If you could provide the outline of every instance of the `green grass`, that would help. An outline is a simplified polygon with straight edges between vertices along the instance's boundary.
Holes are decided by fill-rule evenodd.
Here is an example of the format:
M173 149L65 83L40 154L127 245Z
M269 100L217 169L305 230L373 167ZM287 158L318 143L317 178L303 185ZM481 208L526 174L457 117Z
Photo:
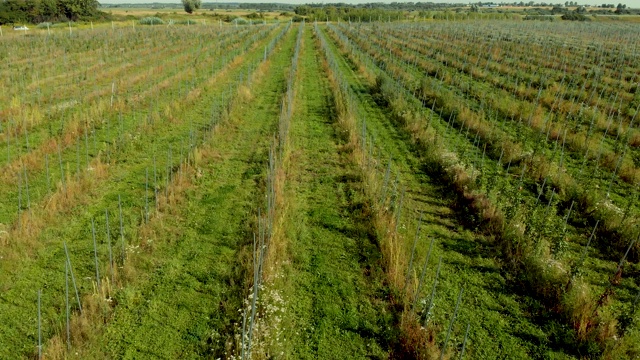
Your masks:
M145 168L152 169L152 151L173 147L173 166L179 161L181 139L186 138L192 129L189 119L196 123L207 122L211 115L211 106L241 74L246 74L246 66L263 58L263 46L259 46L247 54L240 65L219 79L219 83L200 99L201 103L184 111L182 121L178 123L158 123L155 128L143 130L130 137L134 139L113 161L109 181L84 190L83 201L57 216L37 240L39 247L31 257L21 253L21 259L3 263L1 315L4 326L0 335L0 342L7 345L0 348L0 357L16 354L26 356L33 353L37 343L36 326L32 320L36 315L35 302L29 294L43 287L43 335L45 340L64 331L64 253L62 249L62 239L67 241L81 294L93 293L91 274L95 274L90 229L91 217L98 220L98 236L101 273L106 275L106 242L104 238L104 208L111 211L111 237L118 246L114 249L116 254L120 254L117 208L118 195L122 194L126 239L130 256L135 258L141 268L138 275L116 298L116 303L122 302L125 307L138 311L137 306L149 299L152 295L172 297L176 290L166 294L140 285L157 279L155 272L165 261L169 261L167 276L188 287L194 284L192 275L203 281L207 276L206 270L198 267L208 263L193 262L193 272L187 277L181 269L184 265L181 260L171 258L182 249L183 259L194 259L202 250L192 243L186 248L180 248L180 235L195 241L191 226L186 227L188 216L174 218L169 216L163 219L165 232L155 237L154 252L147 254L144 249L134 248L144 242L140 233L141 217L144 206ZM174 349L179 352L183 348L195 351L202 346L202 333L198 333L195 340L180 342L180 336L171 339L180 343ZM163 184L167 153L158 151L158 171ZM102 350L118 349L118 343L112 343L109 348L103 344L86 350L89 357ZM206 253L229 256L224 245L216 252ZM230 222L226 212L220 216L221 221ZM273 126L266 121L256 123L266 127ZM209 287L209 282L204 281L200 291ZM209 225L210 221L199 220L200 224ZM280 62L286 61L287 55L282 54ZM277 112L277 101L270 107ZM219 277L225 277L224 271L233 271L225 268ZM188 325L189 319L185 318L181 324ZM25 246L14 245L14 250ZM217 283L214 289L223 288ZM141 252L138 257L131 252ZM225 173L217 170L214 175ZM167 342L168 347L175 343ZM263 42L269 42L269 36Z
M436 239L421 298L427 298L434 278L438 257L443 256L443 264L438 285L433 325L438 331L438 341L441 347L459 289L465 285L465 292L454 330L455 337L449 348L456 347L460 349L467 322L471 326L466 357L487 359L512 358L572 358L572 354L564 353L555 334L548 335L545 328L530 314L530 309L542 307L524 293L512 288L509 277L503 272L489 241L463 226L456 212L452 210L453 201L448 190L435 174L424 168L406 133L395 125L392 114L387 108L377 104L372 95L372 85L354 71L351 64L343 57L341 67L346 80L358 97L360 113L366 118L369 135L373 135L382 153L391 156L402 183L407 188L400 228L408 242L405 246L410 249L420 213L424 214L420 241L417 250L416 260L419 265L416 271L418 277L432 236Z
M122 60L110 59L110 63L99 77L90 77L83 81L63 83L65 91L58 91L57 96L70 96L77 105L67 110L50 114L41 122L14 139L10 139L9 144L3 143L2 160L9 159L13 162L20 158L29 158L29 154L39 151L42 158L48 151L51 182L47 190L44 161L39 162L39 167L35 167L27 161L30 195L32 203L45 199L49 190L55 190L55 185L60 179L57 151L42 149L51 138L61 138L71 131L68 124L70 118L79 118L91 123L88 131L95 130L95 136L89 134L87 143L81 133L73 140L70 145L61 149L65 172L75 172L77 168L77 149L76 145L80 145L80 168L85 169L85 153L89 154L91 158L97 157L99 152L106 159L105 153L109 152L111 157L125 153L124 159L130 156L131 142L126 141L132 138L144 141L149 129L146 125L149 118L160 118L164 108L179 101L187 87L201 87L209 79L208 75L189 79L188 85L184 83L186 74L194 69L189 67L175 68L155 76L144 76L150 83L131 81L135 84L128 83L135 73L136 68L154 64L153 60L135 62L131 67L131 72L113 72L113 67L121 71ZM76 90L82 88L91 86L98 89L110 91L113 77L123 76L118 83L116 103L122 98L129 99L132 92L145 92L145 96L138 96L136 101L124 106L124 110L108 109L101 114L99 118L83 119L83 115L97 107L101 97L93 96L88 100ZM0 222L6 224L14 223L17 217L18 189L17 180L13 177L3 178L0 194L5 200L0 203ZM209 70L219 71L223 64L219 55L209 57L197 65L201 74L207 74ZM196 46L191 46L194 48L176 58L164 52L153 55L157 61L163 58L167 61L187 62L188 57L197 57ZM56 103L51 96L45 96L44 104L32 106L39 108L41 113ZM166 80L173 80L168 87L163 89L161 98L154 85ZM215 48L215 42L211 42L207 47L199 49L208 53ZM91 41L83 38L77 41L86 46L92 45ZM84 65L75 63L68 65L70 69ZM26 141L32 153L25 154ZM101 33L95 36L109 37L109 34ZM147 149L143 149L145 158L149 156ZM68 73L62 70L66 77L73 77ZM145 55L148 48L140 49ZM44 87L59 88L50 84ZM154 142L152 153L157 150ZM230 52L240 53L238 48ZM159 37L167 36L162 33ZM120 154L113 154L119 150Z
M242 249L250 243L248 219L256 205L260 190L256 185L265 175L263 165L269 143L269 134L275 127L279 112L278 101L283 89L283 71L291 54L295 32L291 30L284 40L284 47L273 54L266 78L253 85L251 108L243 105L233 114L229 129L223 129L215 136L209 146L216 151L217 160L206 164L201 169L201 175L187 195L186 206L177 209L179 216L174 219L169 218L167 228L177 231L171 245L155 250L150 265L143 271L150 274L149 281L125 289L124 294L138 294L123 298L103 336L92 345L93 349L105 349L103 356L118 358L137 358L142 357L181 358L198 356L215 357L229 357L224 348L237 330L238 311L242 306L244 267Z
M530 318L541 326L549 334L547 343L554 348L561 348L572 355L581 356L596 354L603 350L610 351L611 347L624 346L618 344L634 342L627 335L625 342L620 342L611 338L607 344L602 344L606 340L601 340L600 350L592 338L580 341L572 330L571 320L563 319L559 316L553 314L563 312L568 317L568 311L563 310L559 305L560 301L554 304L547 300L544 307L539 304L532 303L522 308L529 310L531 314ZM589 251L589 255L582 269L582 280L589 284L590 290L588 298L591 303L595 304L608 285L624 249L615 251L609 240L606 236L598 236ZM637 271L637 264L632 263L634 259L627 259L629 263L625 265L625 272L620 285L615 288L615 295L605 309L600 311L599 315L615 317L620 321L628 316L630 307L637 291L635 284L634 275ZM593 222L588 221L586 214L576 216L575 210L573 216L579 220L570 222L567 239L567 248L554 254L554 260L563 261L558 265L568 269L576 263L593 227ZM527 273L520 273L518 277L509 282L516 294L544 298L544 294L539 294L517 284L527 284ZM524 187L529 194L524 195L526 207L531 208L536 195L536 187L533 181L525 179ZM561 217L566 215L560 210L553 220L556 224L561 224ZM554 291L562 292L566 281L558 286L554 286ZM567 298L567 304L563 304L565 310L573 303ZM536 219L528 219L525 224L530 225ZM547 225L552 232L559 228ZM590 310L585 310L586 316L592 315ZM503 195L501 201L510 202ZM593 172L586 171L587 176L592 176ZM561 205L568 208L569 204L566 202ZM501 257L498 253L494 251L494 256ZM545 206L539 204L538 209ZM531 238L536 241L535 235ZM550 261L548 265L555 263ZM563 293L561 297L567 297ZM487 164L485 160L485 170Z
M217 101L236 93L236 82L245 78L262 58L265 45L284 27L274 29L209 84L225 62L217 57L235 55L212 40L179 45L189 53L161 49L154 41L181 41L175 30L206 37L213 28L185 26L154 38L148 27L119 33L132 45L145 43L140 57L153 54L143 61L128 52L103 58L107 65L85 78L81 71L99 51L80 27L72 38L52 37L60 45L85 44L86 49L68 53L70 63L46 73L41 83L47 85L44 109L82 93L78 89L63 89L59 99L49 87L60 74L71 78L68 88L95 81L95 88L109 88L112 76L131 77L139 71L158 71L143 80L130 82L127 94L140 96L123 114L122 135L113 111L108 112L111 127L99 126L98 149L111 151L106 177L89 182L76 202L47 218L43 231L29 241L0 248L0 358L34 358L36 351L36 293L42 288L44 350L69 358L238 358L239 334L251 284L251 252L258 208L264 208L269 147L274 140L298 29L294 25L247 87L237 92L247 97L232 105L230 116L208 137L197 138L204 158L186 172L190 183L182 188L174 182L180 200L152 216L151 225L144 225L145 173L157 159L160 192L164 190L166 167L172 165L174 178L183 144L195 127L199 132L210 120ZM260 295L253 358L300 359L380 359L409 357L400 323L402 295L388 287L380 241L386 237L376 232L371 194L339 123L334 96L311 25L305 26L296 80L294 108L284 160L283 192L278 192L275 239L286 244ZM411 279L414 287L432 238L435 243L416 308L422 317L439 257L443 258L433 315L428 326L436 347L442 346L460 288L466 289L448 348L450 359L459 357L466 325L471 324L465 359L577 359L602 351L590 342L579 344L569 322L537 299L505 265L492 240L479 234L465 209L456 208L456 199L437 171L431 170L390 106L382 101L371 80L357 71L351 59L328 40L340 66L340 76L354 94L359 130L366 118L367 141L375 139L374 157L384 164L392 158L391 175L406 190L399 229L405 250L411 248L420 215L424 216ZM91 222L97 221L100 274L108 276L104 213L108 208L115 257L121 249L117 202L122 195L129 267L108 301L95 296ZM102 305L83 327L85 334L74 333L70 354L51 343L64 337L64 240L69 246L73 268L86 306L97 303ZM582 274L594 293L604 290L615 265L597 247L591 247ZM637 291L633 278L638 265L630 264L608 311L626 311ZM31 148L39 148L67 119L54 114L28 134ZM39 210L48 198L43 170L36 167L29 173L32 205ZM569 242L566 252L555 257L570 263L580 252L586 224L576 224L569 233L581 240ZM16 187L0 189L7 199L0 202L0 221L14 223ZM188 67L155 69L154 60L180 61L204 55L193 78ZM442 138L461 140L451 147L476 158L479 150L455 130ZM76 142L63 151L64 170L75 178ZM176 107L170 121L163 110L180 102L193 89L203 91L191 104ZM85 151L94 156L92 139L79 138L81 168L85 168ZM181 80L156 93L148 85L169 79ZM56 153L49 157L54 182L60 177ZM67 115L81 115L91 106L84 104L68 109ZM534 184L525 180L527 200L531 200ZM49 64L44 55L24 64ZM577 160L566 160L570 171L575 172ZM27 45L15 47L22 55L30 53ZM13 157L25 150L18 146L9 150ZM522 143L530 144L533 133L528 131ZM7 100L20 94L7 91L3 95ZM633 326L625 336L639 336ZM37 98L27 93L22 104ZM51 47L46 54L62 56ZM25 85L33 85L35 80L21 79ZM14 69L8 65L1 69L8 74ZM133 60L131 69L122 65ZM74 311L74 321L82 318Z
M394 328L395 317L388 300L388 290L384 283L380 255L372 229L358 169L351 163L349 154L340 150L341 139L338 133L330 88L320 62L321 56L315 47L311 29L306 25L300 59L296 96L290 130L291 158L287 174L285 196L288 204L285 233L290 261L282 266L280 275L271 286L283 297L281 331L282 341L272 344L274 353L280 354L279 358L304 359L341 359L386 358L391 351L391 343L397 338Z

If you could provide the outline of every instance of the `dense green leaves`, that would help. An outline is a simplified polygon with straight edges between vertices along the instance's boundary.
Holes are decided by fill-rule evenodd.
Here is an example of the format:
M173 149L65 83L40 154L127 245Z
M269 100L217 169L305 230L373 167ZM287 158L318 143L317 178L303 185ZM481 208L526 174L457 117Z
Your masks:
M0 2L0 24L22 23L26 22L31 23L39 23L45 21L63 21L85 19L104 17L104 13L98 11L99 2L96 0L7 0Z
M186 12L191 14L193 12L201 7L201 1L199 0L182 0L182 3Z

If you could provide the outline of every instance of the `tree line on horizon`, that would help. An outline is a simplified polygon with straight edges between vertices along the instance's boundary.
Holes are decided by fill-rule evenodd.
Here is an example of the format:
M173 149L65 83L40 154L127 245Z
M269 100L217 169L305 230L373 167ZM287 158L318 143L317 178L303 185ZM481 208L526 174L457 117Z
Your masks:
M88 20L103 18L108 15L98 10L100 3L96 0L4 0L0 2L0 24L40 23L45 22L67 21Z

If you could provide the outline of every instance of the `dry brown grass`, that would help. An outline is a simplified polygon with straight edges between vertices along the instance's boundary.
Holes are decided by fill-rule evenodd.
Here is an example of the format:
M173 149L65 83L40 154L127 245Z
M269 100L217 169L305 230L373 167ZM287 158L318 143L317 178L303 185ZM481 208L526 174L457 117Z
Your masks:
M249 86L243 85L241 85L238 90L238 92L240 99L246 102L247 101L251 100L253 97L253 95Z
M402 353L396 354L395 358L412 358L426 360L439 359L441 352L436 340L436 334L443 329L431 327L425 328L419 325L420 320L411 312L406 311L402 315L401 322L402 336L400 346ZM445 353L444 359L451 359Z
M84 342L95 337L101 328L95 324L107 322L112 313L114 304L111 295L113 293L112 286L108 278L101 279L101 286L98 292L94 281L94 293L86 295L82 299L82 312L74 312L70 318L69 326L72 349L77 347ZM78 358L78 351L73 354L68 354L67 347L66 324L61 324L56 334L47 341L43 346L43 359L67 359L70 357Z
M337 80L325 60L323 66L328 76L330 84L334 93L335 104L338 114L338 127L344 142L341 150L350 154L353 162L359 165L363 175L365 191L369 199L380 199L382 188L382 180L373 168L366 166L367 154L363 153L358 136L357 124L354 115L350 113L346 100L346 95L342 94ZM377 233L380 238L380 249L383 255L387 280L393 288L400 289L403 285L403 275L406 270L406 251L403 247L403 242L396 230L394 214L388 211L387 204L376 205L372 202L372 220Z
M43 246L37 240L44 229L51 224L57 221L60 217L69 213L73 207L87 203L92 195L91 189L95 189L97 184L103 182L108 176L108 166L102 163L99 158L95 158L90 165L90 170L84 172L78 177L68 177L64 186L60 182L56 191L46 198L43 204L32 204L31 210L24 211L19 215L19 219L9 226L4 237L4 243L11 249L4 254L10 259L14 259L21 256L29 256Z
M339 85L336 75L329 67L327 60L323 58L322 63L323 69L328 76L329 84L334 94L334 103L338 116L338 126L340 135L343 141L341 149L351 155L352 161L358 165L362 173L365 191L369 199L376 199L380 198L382 186L381 180L372 167L367 166L367 154L363 153L362 146L358 137L358 128L354 115L350 113L348 102ZM405 255L406 251L403 246L396 231L394 215L388 211L386 204L378 205L371 203L371 208L373 224L380 239L380 248L385 266L385 272L388 281L392 288L399 289L404 285L403 275L406 267ZM320 47L319 39L315 45Z
M630 146L634 148L640 147L640 132L638 131L633 131L629 138L629 146Z
M636 168L632 162L628 159L625 160L620 167L618 174L621 179L630 184L637 184L640 179L640 169Z
M272 231L264 261L263 280L267 283L272 282L274 277L280 274L280 264L286 261L290 258L288 252L288 244L289 240L286 232L287 228L288 212L291 205L291 199L295 196L292 192L287 190L285 184L289 175L289 171L284 164L289 161L290 152L285 150L282 159L276 160L275 177L274 181L275 203L275 209L274 222Z
M574 328L578 337L582 342L588 339L592 330L597 324L593 316L596 300L592 295L589 287L583 282L575 281L570 291L565 294L562 305Z
M439 353L435 343L433 330L426 330L429 333L425 337L425 329L421 329L408 305L411 301L412 291L402 293L408 264L408 250L405 246L406 242L401 234L397 232L394 214L389 211L388 204L378 204L373 200L369 205L371 220L379 238L379 244L383 260L383 266L388 286L401 297L392 299L403 307L402 318L400 325L402 354L398 354L399 358L408 356L423 359L435 358ZM328 77L331 89L334 95L334 102L338 115L338 130L343 141L342 150L348 153L353 161L360 169L363 180L365 193L368 199L379 199L382 194L383 180L373 167L369 165L368 154L363 153L355 117L350 113L347 99L348 95L343 93L334 74L324 58L323 68ZM415 127L415 118L413 114L404 113L403 123ZM373 79L373 74L367 78ZM321 47L318 40L317 46Z
M436 345L435 335L438 330L430 327L424 330L409 307L416 285L410 283L404 294L399 290L404 288L405 276L408 264L409 252L400 234L395 232L395 219L383 206L372 208L374 225L380 237L380 244L387 281L400 297L393 300L404 306L400 325L401 333L401 357L414 357L420 359L430 359L439 358L440 350ZM424 127L424 119L408 110L403 99L395 98L390 100L391 108L395 110L396 120L402 124L416 143L422 144L421 148L428 148L437 153L435 156L442 165L455 188L462 194L474 209L480 214L490 232L502 233L504 218L501 212L482 194L472 191L475 175L473 169L468 169L456 159L452 159L439 148L427 145L434 143L437 134ZM379 198L382 186L380 176L366 168L366 154L362 154L354 118L348 115L342 117L341 129L351 135L347 136L349 148L363 171L367 192L370 198ZM489 129L483 126L480 116L463 108L449 108L445 111L455 111L461 115L466 125L477 131L490 133ZM337 99L337 107L341 115L345 114L347 107L342 101L335 78L330 74L330 80ZM515 143L508 148L509 156L521 156L521 151ZM430 92L432 88L424 86L423 91ZM325 65L325 70L330 73L330 69ZM444 359L450 358L445 354Z

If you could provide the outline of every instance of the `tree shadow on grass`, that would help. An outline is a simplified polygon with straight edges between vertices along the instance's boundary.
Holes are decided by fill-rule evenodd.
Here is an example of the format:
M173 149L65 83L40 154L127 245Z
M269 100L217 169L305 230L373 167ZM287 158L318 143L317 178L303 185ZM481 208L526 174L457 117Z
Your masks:
M491 257L494 253L493 249L489 243L482 237L471 239L465 238L461 236L455 236L457 237L443 238L445 239L440 238L440 243L443 249L448 251L452 251L462 255L466 258Z

